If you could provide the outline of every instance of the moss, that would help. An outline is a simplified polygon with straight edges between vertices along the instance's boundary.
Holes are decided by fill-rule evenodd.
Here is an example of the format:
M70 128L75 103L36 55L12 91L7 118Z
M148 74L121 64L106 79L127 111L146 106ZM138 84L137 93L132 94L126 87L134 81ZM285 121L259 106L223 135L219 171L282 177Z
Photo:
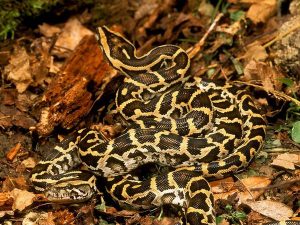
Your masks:
M55 18L67 12L74 11L78 11L81 7L91 5L94 3L94 0L82 0L78 1L74 0L23 0L0 0L0 40L11 38L13 39L15 32L20 25L28 21L37 23L36 22L46 14L50 14L52 15L47 17Z
M20 22L20 13L18 9L17 8L13 8L13 4L5 4L4 2L4 4L0 6L0 39L5 39L10 36L12 38L14 37L14 33L16 29Z

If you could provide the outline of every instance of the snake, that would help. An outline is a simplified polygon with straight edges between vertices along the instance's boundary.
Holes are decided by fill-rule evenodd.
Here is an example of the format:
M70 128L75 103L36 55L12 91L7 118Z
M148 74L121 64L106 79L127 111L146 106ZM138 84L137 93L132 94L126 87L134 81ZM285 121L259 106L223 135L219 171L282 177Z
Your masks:
M99 176L105 178L105 188L112 198L122 206L140 209L146 209L169 204L178 206L183 211L181 223L193 225L212 225L216 223L214 207L214 200L208 180L219 179L244 170L263 146L266 132L266 122L246 89L228 82L214 81L190 75L190 60L186 52L178 46L169 44L156 47L144 55L137 56L135 47L128 39L103 25L97 29L96 37L103 54L112 67L126 77L118 89L115 99L116 112L130 125L118 136L109 140L100 132L86 128L76 131L55 147L45 159L40 161L32 171L30 178L36 190L44 193L49 200L61 203L69 203L87 201L97 192L96 181ZM168 172L142 179L134 175L132 171L149 162L169 167Z

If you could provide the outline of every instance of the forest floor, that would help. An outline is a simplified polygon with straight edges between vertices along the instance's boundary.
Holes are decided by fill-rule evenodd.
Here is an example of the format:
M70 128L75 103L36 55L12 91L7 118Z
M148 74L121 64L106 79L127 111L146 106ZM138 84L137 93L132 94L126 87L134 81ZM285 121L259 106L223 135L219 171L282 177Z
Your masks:
M154 47L164 44L176 44L186 50L191 59L191 76L234 82L248 89L268 123L265 145L248 168L243 172L221 180L210 182L215 199L215 207L218 224L259 224L271 221L280 221L290 218L300 221L300 169L300 44L300 1L284 2L278 6L276 0L211 1L213 2L199 1L152 0L128 1L109 1L92 8L83 8L72 15L62 17L59 23L57 18L53 23L49 18L45 21L39 16L36 22L37 27L27 27L26 22L15 32L14 39L6 39L0 45L0 224L128 224L157 225L174 224L179 221L181 213L177 207L163 207L141 211L123 209L117 206L106 193L98 194L89 201L74 205L57 204L50 202L41 194L35 193L29 179L30 172L40 160L50 154L53 147L60 141L79 128L96 126L106 132L111 139L120 131L115 119L106 113L114 101L116 92L124 77L115 71L107 62L100 51L95 36L96 27L105 25L127 37L136 46L139 55L145 54ZM165 168L151 167L156 173L162 173ZM101 13L102 17L95 19L95 13ZM52 17L56 16L57 10L54 6Z

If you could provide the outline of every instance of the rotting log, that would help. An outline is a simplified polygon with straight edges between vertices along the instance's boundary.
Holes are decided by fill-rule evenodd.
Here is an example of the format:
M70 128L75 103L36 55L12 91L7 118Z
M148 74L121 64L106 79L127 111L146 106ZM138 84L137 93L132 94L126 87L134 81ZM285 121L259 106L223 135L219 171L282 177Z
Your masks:
M49 135L55 127L59 126L64 129L70 129L75 127L82 118L88 114L94 102L95 98L94 94L95 89L103 89L108 82L116 73L108 64L104 58L94 36L85 36L81 41L67 60L60 71L50 84L42 99L46 107L43 108L39 122L36 127L37 132L41 136ZM90 84L92 84L92 89L91 91Z

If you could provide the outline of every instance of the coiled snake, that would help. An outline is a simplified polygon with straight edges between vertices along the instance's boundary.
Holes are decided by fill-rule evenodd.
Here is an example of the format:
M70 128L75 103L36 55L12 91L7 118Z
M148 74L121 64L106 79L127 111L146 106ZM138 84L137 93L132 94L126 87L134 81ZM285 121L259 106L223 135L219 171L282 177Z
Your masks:
M98 32L98 41L103 52L112 66L117 70L123 73L126 77L116 96L116 109L131 125L125 132L113 140L107 141L96 131L85 129L77 131L74 135L55 147L48 159L39 162L32 172L31 179L37 191L43 191L50 200L67 202L82 201L88 200L96 190L95 184L97 176L102 176L107 178L106 188L113 198L121 204L129 205L138 208L146 208L168 204L178 205L185 210L183 221L192 225L207 224L215 224L215 219L213 207L213 197L208 183L205 178L220 178L243 169L248 165L263 144L265 136L265 122L252 100L245 90L230 84L218 84L189 76L190 61L185 51L178 46L170 45L158 46L140 58L135 55L135 48L127 39L105 27L99 27ZM129 172L141 165L150 162L171 166L174 170L166 174L156 176L144 181L139 180L131 176ZM85 165L90 171L75 170L81 164Z

